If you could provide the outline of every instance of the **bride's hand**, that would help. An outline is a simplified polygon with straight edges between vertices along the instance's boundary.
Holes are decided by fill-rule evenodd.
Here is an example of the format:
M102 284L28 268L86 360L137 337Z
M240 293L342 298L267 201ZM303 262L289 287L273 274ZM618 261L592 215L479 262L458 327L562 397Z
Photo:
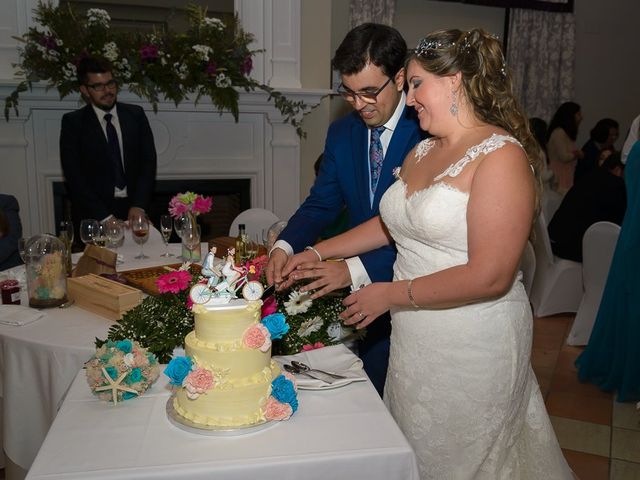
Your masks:
M385 283L377 283L371 284L353 293L344 299L343 303L347 308L340 315L346 325L355 325L357 329L364 328L372 322L378 317L390 309L388 289L391 284L389 281Z

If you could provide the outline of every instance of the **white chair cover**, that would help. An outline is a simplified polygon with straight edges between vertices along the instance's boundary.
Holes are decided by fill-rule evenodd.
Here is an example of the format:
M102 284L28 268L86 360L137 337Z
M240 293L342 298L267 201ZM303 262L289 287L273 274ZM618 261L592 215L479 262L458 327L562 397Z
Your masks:
M567 339L567 345L583 346L587 344L597 315L612 259L620 231L620 226L610 222L597 222L589 227L583 237L583 274L584 294L571 330Z
M534 248L536 260L536 268L530 296L535 316L540 317L566 312L577 312L583 294L582 281L582 263L558 258L553 255L547 229L547 223L543 212L540 212L534 226Z
M275 223L280 220L274 213L268 210L260 208L251 208L240 213L233 221L229 230L229 236L234 237L238 236L238 224L245 224L246 232L250 239L256 240L262 243L262 231L264 230L266 235L268 229Z
M545 223L548 227L549 222L552 220L553 216L559 207L562 201L563 197L561 194L556 191L548 189L544 189L542 195L542 212L546 221Z
M520 263L520 270L522 273L523 277L522 281L526 291L527 295L530 295L535 273L536 267L536 261L535 252L533 246L530 241L527 241Z

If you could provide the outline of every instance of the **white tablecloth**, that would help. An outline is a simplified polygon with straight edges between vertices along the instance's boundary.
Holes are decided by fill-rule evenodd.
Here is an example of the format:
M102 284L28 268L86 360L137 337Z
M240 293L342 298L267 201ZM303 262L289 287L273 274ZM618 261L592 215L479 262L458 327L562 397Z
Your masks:
M418 480L415 455L369 381L353 383L336 389L320 391L299 391L300 408L289 421L275 423L260 431L238 436L206 436L184 431L170 423L164 411L170 394L164 374L146 395L114 406L94 397L87 386L85 372L81 371L76 378L28 474L28 479L169 479L282 480L286 479L331 480Z
M77 372L95 351L94 338L105 338L111 321L75 306L64 309L53 308L42 310L44 318L23 326L0 325L0 395L3 400L2 414L3 426L3 447L8 457L16 464L25 470L29 468ZM123 247L117 252L123 255L126 264L117 267L121 271L181 262L175 257L161 257L165 247L157 231L151 232L149 241L143 249L150 259L138 260L132 259L139 251L139 247L130 240L128 231ZM11 271L0 272L2 276L24 277L24 267L17 267ZM169 252L179 255L181 248L179 244L170 244ZM24 285L22 291L22 305L29 305ZM203 253L207 249L203 243Z

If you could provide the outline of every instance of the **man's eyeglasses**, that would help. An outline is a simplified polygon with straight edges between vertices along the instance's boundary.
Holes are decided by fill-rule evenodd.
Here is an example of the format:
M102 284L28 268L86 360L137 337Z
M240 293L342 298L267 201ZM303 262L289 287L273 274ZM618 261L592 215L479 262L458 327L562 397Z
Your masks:
M117 83L116 80L112 79L104 83L87 84L87 86L97 92L101 92L105 90L105 88L113 89L117 87Z
M370 104L375 104L377 101L377 97L382 91L389 83L392 79L390 76L387 81L379 88L375 90L370 90L354 91L348 88L341 83L337 90L338 93L346 100L350 102L355 102L357 96L362 102Z

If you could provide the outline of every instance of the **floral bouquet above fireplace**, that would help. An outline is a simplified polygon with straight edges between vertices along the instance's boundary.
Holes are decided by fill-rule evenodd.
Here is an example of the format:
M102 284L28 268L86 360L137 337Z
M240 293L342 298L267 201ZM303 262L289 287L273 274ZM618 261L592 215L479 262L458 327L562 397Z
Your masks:
M184 193L180 193L172 198L169 204L169 212L173 218L177 218L190 211L194 216L210 212L212 205L212 198L203 196L192 192L186 192Z

